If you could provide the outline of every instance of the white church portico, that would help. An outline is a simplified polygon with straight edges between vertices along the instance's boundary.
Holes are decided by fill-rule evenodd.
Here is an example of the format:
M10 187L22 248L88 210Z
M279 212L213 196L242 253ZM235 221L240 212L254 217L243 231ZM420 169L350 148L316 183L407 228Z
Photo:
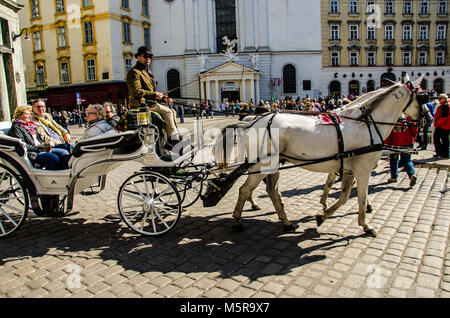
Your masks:
M213 101L215 105L224 100L233 101L237 100L244 101L248 101L252 100L255 104L259 99L259 78L260 72L258 71L230 61L222 64L211 69L198 74L200 82L200 91L201 99Z

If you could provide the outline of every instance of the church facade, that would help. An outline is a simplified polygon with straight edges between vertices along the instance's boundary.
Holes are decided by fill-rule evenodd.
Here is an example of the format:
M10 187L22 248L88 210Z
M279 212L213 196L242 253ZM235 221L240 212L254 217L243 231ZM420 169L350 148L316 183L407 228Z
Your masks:
M200 96L204 100L210 100L216 105L224 100L233 101L237 100L257 103L260 99L269 100L273 97L290 96L294 97L317 96L321 95L320 86L321 52L320 19L320 2L304 0L295 1L283 0L156 0L150 2L151 28L151 46L153 54L152 69L160 92L167 92L174 97L191 98L190 103Z

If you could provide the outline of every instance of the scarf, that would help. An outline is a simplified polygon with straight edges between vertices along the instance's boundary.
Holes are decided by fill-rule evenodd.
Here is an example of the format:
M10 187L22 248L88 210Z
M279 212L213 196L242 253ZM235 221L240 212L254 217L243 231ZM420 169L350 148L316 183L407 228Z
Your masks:
M64 133L59 129L55 126L51 120L48 120L44 117L37 116L37 117L41 123L50 128L57 134L61 137L61 138L64 143Z
M19 118L16 118L15 121L17 123L26 130L33 136L36 136L37 132L36 127L37 129L37 125L33 121L29 121L27 122Z

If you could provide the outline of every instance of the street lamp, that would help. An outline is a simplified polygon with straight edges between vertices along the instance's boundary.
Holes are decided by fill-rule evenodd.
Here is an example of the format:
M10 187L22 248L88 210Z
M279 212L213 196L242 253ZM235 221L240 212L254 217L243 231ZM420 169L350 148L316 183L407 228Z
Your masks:
M29 40L30 39L29 37L27 28L23 28L19 34L17 34L13 31L14 32L11 32L12 41L14 42L18 37L22 36L23 32L26 31L25 38L25 40Z

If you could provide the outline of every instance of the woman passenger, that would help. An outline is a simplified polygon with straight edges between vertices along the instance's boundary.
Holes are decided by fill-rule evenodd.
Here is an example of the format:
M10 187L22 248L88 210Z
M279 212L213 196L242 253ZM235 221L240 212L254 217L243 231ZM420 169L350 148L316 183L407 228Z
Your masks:
M32 107L27 105L28 106L19 106L16 108L13 116L14 120L11 128L8 133L9 136L21 139L25 143L29 160L34 164L35 163L49 170L59 170L68 169L68 162L70 158L69 152L63 149L52 148L53 144L49 141L44 142L43 140L37 131L37 124L31 120L31 116Z

